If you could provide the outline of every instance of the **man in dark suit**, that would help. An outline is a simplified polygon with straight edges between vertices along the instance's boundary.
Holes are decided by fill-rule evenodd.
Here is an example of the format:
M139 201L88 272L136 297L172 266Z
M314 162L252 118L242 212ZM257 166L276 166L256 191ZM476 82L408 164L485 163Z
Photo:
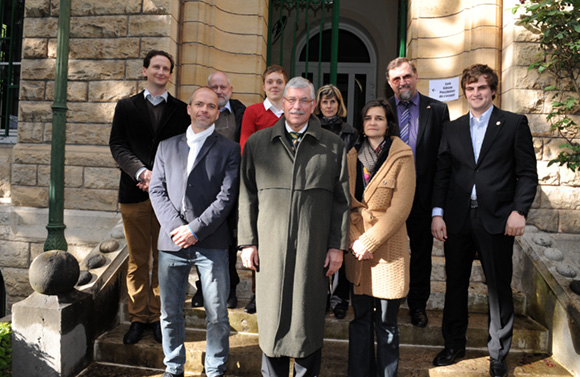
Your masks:
M110 137L110 148L113 156L121 170L119 189L119 202L129 254L127 278L129 320L132 324L122 340L126 344L135 344L140 340L146 327L152 328L155 340L161 343L159 290L157 272L157 239L159 231L159 225L150 203L148 190L156 151L160 141L184 132L190 120L186 109L187 105L169 94L166 87L171 77L174 66L173 58L165 51L152 50L148 53L144 59L142 72L147 81L145 90L134 96L119 101L115 110Z
M483 268L488 288L490 376L507 376L506 358L511 345L514 319L514 310L511 286L514 237L524 235L526 217L535 197L538 180L532 136L525 116L500 110L492 105L498 86L498 77L495 71L486 65L474 64L463 71L461 85L470 108L469 113L452 122L445 125L438 155L438 163L434 186L432 232L434 237L444 242L447 280L442 330L446 347L432 361L437 366L449 365L464 356L468 321L468 290L473 258L477 252Z
M429 321L426 312L426 305L430 295L430 281L432 265L432 257L433 239L431 235L431 203L433 184L436 168L437 153L444 123L450 120L447 104L420 94L416 89L418 78L417 70L414 64L406 58L395 58L388 64L386 73L388 82L395 94L389 101L392 107L396 112L402 140L411 146L415 157L416 179L416 189L412 210L406 223L410 242L411 253L410 274L410 288L407 300L410 311L412 325L420 327L425 327Z
M216 132L214 123L219 115L217 95L210 88L200 88L192 95L188 109L191 119L191 125L185 133L166 140L159 145L151 181L150 194L153 207L161 225L159 237L159 273L162 315L161 319L166 370L164 377L183 376L185 360L185 328L183 306L187 289L190 269L194 264L198 269L205 298L205 308L207 319L207 331L205 365L205 374L210 377L223 376L229 351L229 321L226 304L229 292L228 249L231 242L227 219L237 200L239 183L240 146Z
M207 85L211 89L217 94L220 114L215 123L216 131L229 139L239 143L242 121L246 106L239 101L231 98L234 89L228 74L218 71L209 75ZM236 235L237 221L237 211L233 210L228 220L232 234L232 244L229 248L230 294L227 301L227 308L235 308L238 302L236 292L236 288L240 281L236 268L237 252L237 239ZM195 283L197 290L192 299L192 307L203 307L203 295L200 280Z

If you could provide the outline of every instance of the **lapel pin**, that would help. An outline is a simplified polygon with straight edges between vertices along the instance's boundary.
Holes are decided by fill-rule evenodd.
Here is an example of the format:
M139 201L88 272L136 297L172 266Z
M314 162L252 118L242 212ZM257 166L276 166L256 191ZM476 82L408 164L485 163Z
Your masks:
M425 108L429 109L431 108L431 107L430 105Z
M498 120L496 123L496 126L500 126L501 124L500 120L499 122Z

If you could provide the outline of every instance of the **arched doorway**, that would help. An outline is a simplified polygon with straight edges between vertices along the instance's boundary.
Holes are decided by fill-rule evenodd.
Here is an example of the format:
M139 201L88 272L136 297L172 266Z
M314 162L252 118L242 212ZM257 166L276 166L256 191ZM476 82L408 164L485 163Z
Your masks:
M377 59L375 50L370 41L359 29L347 24L341 24L339 28L339 45L337 69L337 85L343 96L348 112L347 121L354 125L358 123L360 112L365 103L374 97L376 91L377 69ZM318 68L319 44L320 32L316 30L310 33L308 47L308 73L306 73L306 35L297 43L296 74L308 78L317 88L330 82L330 57L331 23L326 24L322 33L322 43L320 75Z

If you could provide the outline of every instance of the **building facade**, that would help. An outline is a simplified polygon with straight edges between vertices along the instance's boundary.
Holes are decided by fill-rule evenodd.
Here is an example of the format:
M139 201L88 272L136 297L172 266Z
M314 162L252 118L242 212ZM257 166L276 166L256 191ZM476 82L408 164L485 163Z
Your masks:
M331 4L309 7L304 0L297 8L275 1L272 8L268 0L235 1L225 0L72 0L65 161L65 208L69 219L86 219L86 230L97 223L106 229L110 221L116 221L119 171L109 152L108 141L114 108L118 100L136 93L144 87L141 72L143 58L150 49L162 49L170 52L178 62L169 91L186 102L194 89L205 84L209 74L217 69L229 73L234 87L234 97L249 105L263 100L261 74L267 64L270 44L271 62L280 64L295 75L306 74L316 85L328 83L330 62L323 52L319 70L309 58L309 47L322 39L325 46L331 26ZM533 133L541 185L528 221L541 229L553 232L580 232L580 179L572 171L547 163L559 153L560 141L544 119L551 102L542 89L546 80L527 68L539 50L536 36L516 25L518 16L510 12L517 0L366 0L363 7L359 0L340 0L339 31L338 83L349 105L349 121L355 123L362 104L372 98L391 95L384 75L387 62L399 55L402 43L406 56L414 60L419 72L419 91L429 95L431 82L457 78L467 65L484 62L500 72L500 90L494 103L503 109L528 115ZM0 266L7 281L8 306L30 294L26 270L34 257L42 252L50 172L51 129L59 6L58 0L26 0L24 8L17 143L4 154L9 167L3 166L10 176L0 177L3 195L11 200L0 209ZM468 110L460 89L458 99L449 102L451 117L456 118ZM69 239L73 250L81 253L99 240ZM269 22L278 27L268 39ZM105 219L100 223L89 219Z

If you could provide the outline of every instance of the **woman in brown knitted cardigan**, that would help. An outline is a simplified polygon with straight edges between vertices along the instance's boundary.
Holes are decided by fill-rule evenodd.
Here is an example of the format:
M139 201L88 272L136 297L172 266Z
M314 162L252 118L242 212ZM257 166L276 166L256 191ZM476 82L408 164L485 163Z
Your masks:
M411 210L415 188L415 177L414 160L411 148L396 136L398 132L393 111L386 100L379 99L368 102L363 109L362 141L348 152L348 159L351 199L350 225L351 252L345 256L347 278L353 284L352 300L355 316L350 323L349 356L348 376L352 377L359 376L397 376L399 355L399 335L397 323L397 315L400 302L407 294L409 287L409 273L410 253L405 222ZM374 340L375 331L377 340L377 356L375 361Z

